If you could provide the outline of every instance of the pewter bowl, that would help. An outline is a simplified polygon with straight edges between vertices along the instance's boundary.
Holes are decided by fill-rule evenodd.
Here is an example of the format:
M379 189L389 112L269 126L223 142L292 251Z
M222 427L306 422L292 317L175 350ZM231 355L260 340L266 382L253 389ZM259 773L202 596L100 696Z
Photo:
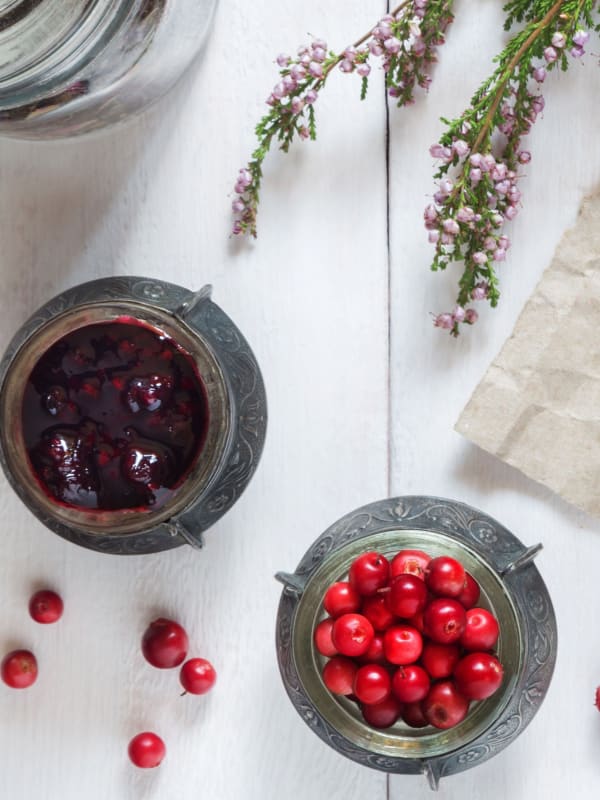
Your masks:
M550 598L533 560L542 545L526 548L511 532L487 515L464 504L433 497L408 496L388 499L359 508L335 523L314 542L293 574L278 573L277 577L284 585L277 618L277 651L280 670L287 693L299 714L317 735L338 752L366 766L393 773L425 774L432 788L437 788L440 778L475 766L501 751L522 732L537 711L549 687L556 656L556 622ZM401 722L383 731L367 726L354 703L329 693L320 676L324 660L313 646L313 628L324 615L321 601L329 584L344 577L354 557L372 549L389 556L403 548L421 549L433 556L447 554L458 558L481 585L481 604L491 609L499 619L501 633L497 649L506 676L500 690L487 700L474 704L464 722L446 731L431 728L413 729Z
M230 509L247 486L258 465L265 439L267 412L265 392L261 372L248 343L230 318L211 299L210 285L197 292L161 280L137 277L112 277L75 286L47 302L16 332L0 364L0 461L8 480L28 508L51 530L70 541L101 552L117 554L143 554L169 549L185 544L201 548L205 531ZM171 501L159 509L85 510L60 504L48 496L33 475L24 443L22 415L25 384L39 358L67 333L91 324L113 321L124 316L133 318L178 344L192 360L205 388L209 420L203 449Z

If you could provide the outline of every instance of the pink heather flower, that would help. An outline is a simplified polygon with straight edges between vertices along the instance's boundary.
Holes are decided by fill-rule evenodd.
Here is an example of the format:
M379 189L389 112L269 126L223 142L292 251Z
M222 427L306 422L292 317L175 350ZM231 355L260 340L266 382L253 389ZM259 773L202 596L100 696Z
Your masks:
M308 68L310 75L316 78L322 78L324 73L322 64L315 61L311 61Z
M391 36L384 40L384 47L388 52L393 53L398 53L402 47L402 42L396 37Z
M356 58L357 54L357 50L354 46L350 46L345 49L344 54L344 58L352 62L354 62Z
M583 48L589 39L590 35L586 30L578 29L575 33L573 37L573 42L575 46Z
M302 139L308 139L310 135L309 129L305 126L301 126L297 129L299 134Z
M465 309L457 304L454 309L452 313L452 317L455 322L459 323L465 320Z
M496 161L494 157L491 153L488 153L483 156L482 161L482 169L485 171L491 171L496 164Z
M485 250L490 251L495 250L497 246L496 240L493 236L488 236L484 241L484 246Z
M540 95L532 98L531 105L536 114L542 112L545 106L545 102L544 97Z
M546 69L543 67L536 67L532 72L533 78L539 83L543 83L546 77L547 73Z
M369 64L365 62L358 65L356 70L358 74L362 77L366 77L370 74L371 68Z
M296 81L290 74L283 76L282 83L285 88L287 94L293 91L296 87Z
M280 99L284 97L287 93L286 87L283 82L279 82L273 89L272 94L276 99Z
M500 181L504 180L507 176L507 172L508 172L506 164L504 162L500 162L494 166L490 173L491 178L495 181Z
M496 182L495 187L496 191L501 197L507 194L510 188L510 183L506 180Z
M456 218L459 222L463 223L467 223L473 221L475 215L474 210L468 206L464 206L459 208L457 212Z
M469 146L466 141L460 139L456 139L452 145L452 149L456 155L460 158L464 157L470 150Z
M438 218L438 214L437 210L433 204L428 204L424 210L424 218L426 223L435 223Z
M482 177L482 172L480 168L472 168L469 174L470 180L473 185L479 183Z
M400 96L401 92L399 88L395 86L391 86L388 90L388 96L396 98Z
M465 315L464 322L471 325L475 323L478 319L478 313L474 308L470 308L466 310Z
M501 214L497 213L491 217L491 221L492 223L495 227L499 227L503 224L504 220L503 216Z
M503 248L505 251L509 249L510 245L511 244L509 238L505 235L503 235L499 237L498 242L499 247Z
M518 210L514 205L513 207L512 205L507 207L505 211L505 218L512 221L518 214Z
M322 62L326 59L327 53L323 48L317 47L313 47L312 54L312 59L317 62Z
M556 31L553 35L551 41L553 47L561 49L565 47L566 43L566 37L562 32Z
M521 192L514 184L510 189L508 193L509 200L512 205L517 204L520 200L522 196Z
M455 219L445 219L442 224L445 232L454 235L458 234L460 229L458 224Z
M421 36L421 29L419 23L415 20L411 20L409 23L409 31L412 36L416 38Z
M442 193L446 195L450 194L454 187L453 181L449 177L444 177L439 184L439 188Z
M292 98L290 105L292 113L295 115L299 114L302 110L304 106L304 102L301 98L296 96Z
M239 198L233 200L232 205L232 211L235 213L241 213L245 210L246 206L244 202Z
M445 158L452 153L449 148L445 147L439 143L437 143L432 145L429 149L430 155L434 158L441 159Z
M385 20L381 20L377 27L378 29L378 33L379 37L383 39L389 39L392 35L392 30L390 22L393 20L389 21Z
M421 37L417 37L413 43L412 48L414 55L420 58L424 54L426 50L426 46L424 41Z
M295 64L291 67L290 72L291 76L297 81L301 81L305 78L307 73L306 69L303 65L299 64Z
M244 185L238 180L234 186L234 190L237 194L241 195L245 193L247 187Z
M441 243L445 245L453 245L454 243L454 235L449 233L443 232L441 235Z
M250 171L246 168L240 168L238 175L238 182L242 185L246 187L252 184L252 175Z
M315 38L311 44L311 47L313 50L318 48L326 51L327 49L327 43L324 39L317 38L316 40Z
M428 233L428 241L433 244L435 244L439 241L440 234L438 230L430 230Z
M472 167L480 168L482 164L482 157L481 153L477 152L471 155L469 160Z
M374 39L374 40L370 41L368 45L370 51L372 55L378 57L382 55L384 51L382 44L378 40Z
M340 70L345 73L351 73L354 69L354 63L347 59L343 59L339 65Z
M476 251L472 256L473 261L478 265L482 265L487 263L487 254L482 251Z
M440 328L449 330L454 327L454 321L451 313L443 313L437 315L434 319L434 326Z
M232 233L235 235L239 235L243 233L243 227L241 222L242 221L236 220L232 228Z
M558 57L556 50L552 46L548 46L543 50L543 55L547 63L552 63L556 61Z
M309 47L306 45L300 45L297 50L297 54L299 57L308 53L309 53Z
M302 55L299 59L300 64L305 67L308 68L312 60L311 55L307 52Z
M483 300L487 298L489 288L487 283L481 282L476 285L471 292L471 296L473 300Z
M531 154L529 151L523 150L518 153L518 159L521 164L526 164L530 162L531 160Z
M585 53L585 51L583 47L579 47L575 46L570 50L570 55L574 58L578 58L582 57Z
M506 257L506 252L503 248L500 248L496 249L493 255L494 260L500 262L500 261L504 261Z
M291 58L287 55L282 53L278 55L276 60L279 67L284 68L290 64L291 60Z
M313 89L309 89L306 93L304 97L304 101L306 105L312 105L318 98L318 93Z

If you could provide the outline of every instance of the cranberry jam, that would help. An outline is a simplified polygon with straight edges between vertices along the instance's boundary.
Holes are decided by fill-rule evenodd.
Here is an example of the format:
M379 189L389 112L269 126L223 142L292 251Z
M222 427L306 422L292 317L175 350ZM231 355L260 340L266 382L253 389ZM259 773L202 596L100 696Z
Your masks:
M82 509L111 510L156 508L165 504L179 488L202 450L208 424L208 406L204 388L191 357L167 336L134 318L121 317L115 320L80 327L64 336L41 356L28 379L23 397L22 424L25 445L33 471L46 494L61 504Z

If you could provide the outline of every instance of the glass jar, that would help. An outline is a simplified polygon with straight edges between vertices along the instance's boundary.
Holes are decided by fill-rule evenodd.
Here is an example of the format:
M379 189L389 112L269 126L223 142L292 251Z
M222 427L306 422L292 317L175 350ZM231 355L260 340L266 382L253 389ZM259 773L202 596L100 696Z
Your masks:
M207 35L217 0L0 0L0 134L24 138L51 138L77 135L121 120L141 110L171 87L198 53Z

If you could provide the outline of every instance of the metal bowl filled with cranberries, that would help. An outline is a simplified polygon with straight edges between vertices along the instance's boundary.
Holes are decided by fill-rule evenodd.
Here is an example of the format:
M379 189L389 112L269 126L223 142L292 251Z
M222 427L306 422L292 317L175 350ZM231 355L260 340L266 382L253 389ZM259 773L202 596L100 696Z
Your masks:
M84 547L115 554L150 553L186 544L201 547L202 533L231 507L249 483L260 459L266 432L266 398L260 370L250 347L230 318L211 299L210 286L196 292L160 280L134 277L114 277L75 286L46 303L17 331L0 365L0 461L11 484L28 507L54 532Z
M526 547L496 520L465 504L433 497L410 496L386 499L355 510L334 524L316 540L293 573L277 573L284 586L277 619L277 646L279 665L285 688L296 709L312 730L335 750L364 765L388 772L425 775L433 789L442 777L470 768L498 753L520 734L538 710L549 686L556 657L556 622L550 598L533 560L542 545Z

